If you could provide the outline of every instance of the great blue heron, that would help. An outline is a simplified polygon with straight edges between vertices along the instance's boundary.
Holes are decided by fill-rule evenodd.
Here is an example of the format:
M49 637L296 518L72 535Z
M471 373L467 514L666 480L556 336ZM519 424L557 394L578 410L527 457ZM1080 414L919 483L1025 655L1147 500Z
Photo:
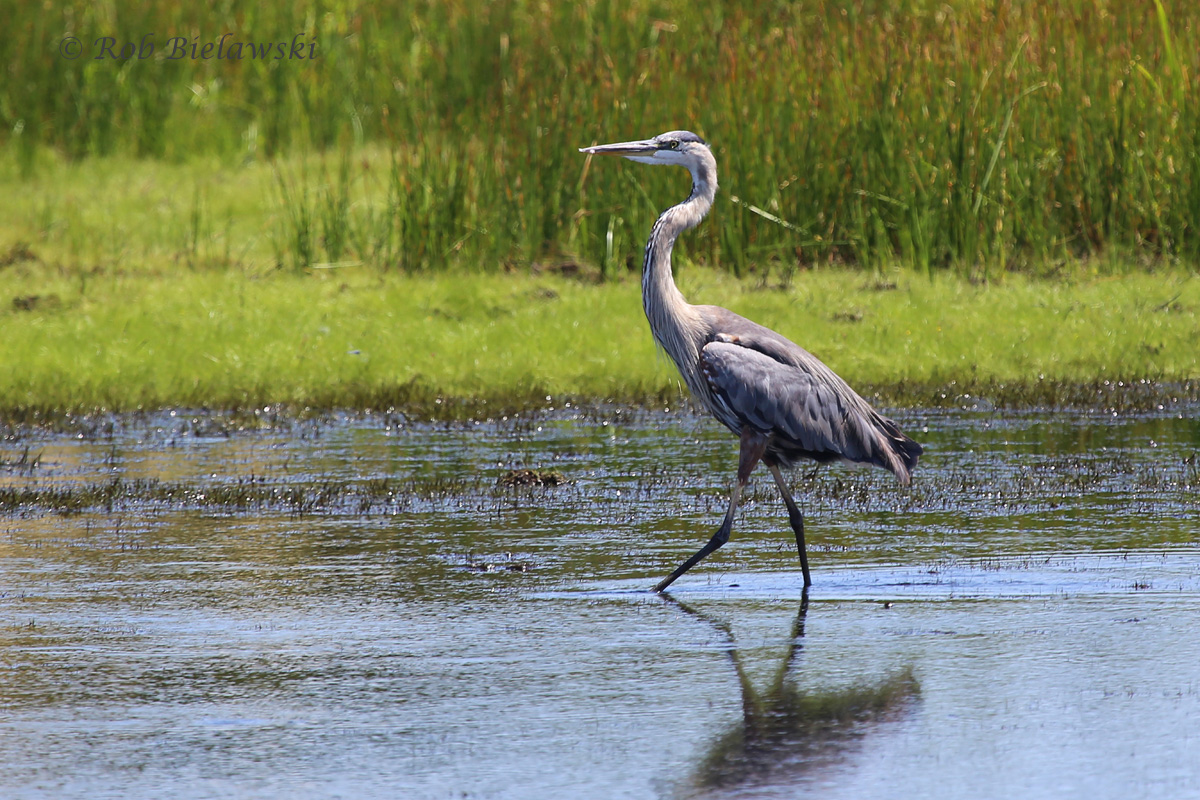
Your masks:
M783 498L796 539L805 588L811 585L802 517L779 470L804 459L823 463L838 460L877 465L890 471L905 485L923 450L891 420L883 417L820 360L778 333L718 306L688 304L673 281L670 253L680 232L697 225L711 208L717 188L716 162L705 140L690 131L671 131L649 139L580 148L587 155L618 155L640 163L685 166L692 175L692 192L687 199L663 212L653 226L645 251L642 278L643 305L654 339L672 359L695 400L740 438L738 471L726 515L711 540L654 588L660 593L693 566L728 541L738 503L750 475L760 461L767 465Z

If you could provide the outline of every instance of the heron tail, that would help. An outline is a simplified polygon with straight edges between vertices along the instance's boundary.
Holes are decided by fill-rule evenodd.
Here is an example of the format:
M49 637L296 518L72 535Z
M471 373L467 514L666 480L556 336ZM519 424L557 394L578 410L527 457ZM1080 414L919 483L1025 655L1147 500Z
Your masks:
M892 420L880 416L878 419L883 437L886 441L885 462L884 466L892 472L903 485L909 485L911 474L923 452L922 446L904 434Z

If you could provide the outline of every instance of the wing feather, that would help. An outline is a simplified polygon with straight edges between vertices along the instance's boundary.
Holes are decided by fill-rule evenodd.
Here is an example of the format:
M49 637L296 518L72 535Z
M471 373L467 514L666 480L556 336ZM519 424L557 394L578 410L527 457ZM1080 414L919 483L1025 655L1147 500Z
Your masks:
M766 329L767 337L752 329L733 334L721 334L703 348L700 355L701 370L722 411L725 423L734 429L746 425L774 436L775 448L785 461L800 457L827 460L838 458L881 465L906 482L921 448L902 435L896 425L879 414L821 361L781 336Z
M800 367L782 363L758 351L734 343L710 342L701 353L702 370L712 390L743 423L765 433L775 433L814 453L830 452L854 460L863 454L853 437L847 436L846 422L853 412L835 390L818 376Z

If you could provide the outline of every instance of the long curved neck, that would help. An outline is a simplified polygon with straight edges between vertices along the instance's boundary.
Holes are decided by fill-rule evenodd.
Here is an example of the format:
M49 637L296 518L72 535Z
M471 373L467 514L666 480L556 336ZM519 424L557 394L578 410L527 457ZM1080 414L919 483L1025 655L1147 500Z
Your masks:
M654 224L645 251L642 279L643 306L655 339L674 360L686 381L690 382L687 372L694 364L700 342L707 334L702 329L700 315L686 301L673 280L671 257L673 246L680 233L697 225L711 208L717 188L716 161L710 155L692 170L693 185L691 194L687 199L663 212Z

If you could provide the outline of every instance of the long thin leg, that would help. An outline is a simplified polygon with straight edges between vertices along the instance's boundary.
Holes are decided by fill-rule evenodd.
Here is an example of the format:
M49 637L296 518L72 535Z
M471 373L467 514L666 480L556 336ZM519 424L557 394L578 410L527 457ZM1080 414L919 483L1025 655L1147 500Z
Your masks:
M737 481L731 492L730 504L722 523L708 543L678 567L666 578L654 587L654 592L662 592L677 579L709 554L722 546L728 541L737 507L743 490L751 474L764 454L768 440L766 436L748 428L743 430L740 440L739 463Z
M769 464L768 466L780 491L788 511L790 524L794 531L803 574L804 589L812 585L807 557L804 531L803 516L794 501L787 487L778 464Z

